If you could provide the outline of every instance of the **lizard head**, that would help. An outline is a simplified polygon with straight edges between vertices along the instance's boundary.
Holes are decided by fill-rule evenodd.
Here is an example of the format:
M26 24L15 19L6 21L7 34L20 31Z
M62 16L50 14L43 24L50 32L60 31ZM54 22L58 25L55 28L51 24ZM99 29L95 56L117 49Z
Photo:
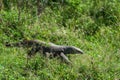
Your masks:
M72 48L73 52L79 54L83 54L84 52L80 49L76 47L72 46Z

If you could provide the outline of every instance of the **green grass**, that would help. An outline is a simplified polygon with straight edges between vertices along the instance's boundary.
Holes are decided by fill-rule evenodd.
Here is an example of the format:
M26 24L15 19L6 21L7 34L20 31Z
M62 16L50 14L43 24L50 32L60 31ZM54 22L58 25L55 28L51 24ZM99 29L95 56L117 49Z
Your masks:
M118 8L120 4L116 2L118 1L113 1L113 3L110 2L106 0L102 3L100 0L95 6L95 1L88 0L86 3L83 1L76 0L74 1L70 0L66 5L62 7L61 5L50 8L50 6L47 6L39 18L34 14L33 15L32 10L28 12L27 13L24 9L22 10L20 20L18 20L18 11L16 7L12 6L13 7L9 10L2 9L0 12L2 21L2 23L0 23L0 79L3 80L58 80L119 80L120 78L120 29L119 20L120 12ZM32 39L38 39L47 42L52 42L59 45L70 45L75 46L82 49L84 52L84 54L67 55L70 59L72 61L72 65L68 65L64 63L63 64L59 58L50 59L47 59L38 53L36 56L29 60L29 63L26 62L27 49L21 48L9 48L5 47L5 42L15 42L25 39L23 38ZM104 18L101 12L101 8L105 8L104 13L105 13ZM119 5L115 8L114 7L115 5Z
M72 66L66 65L68 64L62 63L61 64L60 59L50 59L49 62L46 63L46 58L44 58L38 54L33 58L30 60L28 66L26 63L26 49L18 48L8 48L1 44L0 51L1 49L0 58L0 73L1 71L0 78L3 79L36 79L42 79L59 80L64 79L71 80L75 79L82 80L88 79L86 80L103 80L101 79L108 80L116 80L120 79L120 64L119 55L120 51L118 46L120 46L119 39L119 35L120 35L119 31L114 33L110 33L115 31L111 31L111 28L104 28L100 30L99 34L96 34L95 37L88 38L91 40L87 40L86 38L77 38L79 37L74 35L77 33L66 31L65 29L66 33L71 34L64 38L64 35L59 42L59 40L54 41L56 42L55 43L67 45L73 45L79 47L83 50L85 54L81 55L68 55L72 62ZM102 34L105 32L107 34ZM66 38L66 42L64 41ZM61 35L63 34L62 32Z

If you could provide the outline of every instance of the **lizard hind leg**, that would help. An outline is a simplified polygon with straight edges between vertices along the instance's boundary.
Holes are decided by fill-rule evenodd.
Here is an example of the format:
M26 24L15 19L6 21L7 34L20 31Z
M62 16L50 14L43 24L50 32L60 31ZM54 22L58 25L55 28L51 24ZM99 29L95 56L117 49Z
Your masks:
M45 59L45 63L48 65L50 65L49 59L51 55L51 53L47 52L45 52L45 56L46 58Z
M28 59L29 61L32 56L36 56L34 55L36 54L38 50L36 48L32 48L32 49L28 51L27 58L27 62L28 64Z

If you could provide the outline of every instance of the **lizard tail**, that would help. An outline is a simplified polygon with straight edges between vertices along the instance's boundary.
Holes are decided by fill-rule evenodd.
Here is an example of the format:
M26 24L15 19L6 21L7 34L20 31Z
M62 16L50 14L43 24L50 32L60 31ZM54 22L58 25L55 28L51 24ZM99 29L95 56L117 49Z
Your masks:
M5 45L7 47L21 47L21 44L19 43L10 43L6 42Z

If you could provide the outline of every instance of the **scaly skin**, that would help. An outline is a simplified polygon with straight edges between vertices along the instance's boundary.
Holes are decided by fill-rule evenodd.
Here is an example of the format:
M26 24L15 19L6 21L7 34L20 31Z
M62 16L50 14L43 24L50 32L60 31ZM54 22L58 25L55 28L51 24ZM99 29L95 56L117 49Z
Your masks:
M24 47L29 48L29 47L33 48L29 51L28 52L28 57L29 59L32 55L33 56L38 52L39 52L46 56L47 57L53 56L51 57L59 56L63 59L64 59L66 63L71 63L69 59L64 55L67 54L78 54L76 53L81 54L83 54L83 51L80 49L76 47L72 46L65 46L57 45L52 43L48 43L38 40L23 40L23 41L15 43L7 43L6 46L9 47Z

